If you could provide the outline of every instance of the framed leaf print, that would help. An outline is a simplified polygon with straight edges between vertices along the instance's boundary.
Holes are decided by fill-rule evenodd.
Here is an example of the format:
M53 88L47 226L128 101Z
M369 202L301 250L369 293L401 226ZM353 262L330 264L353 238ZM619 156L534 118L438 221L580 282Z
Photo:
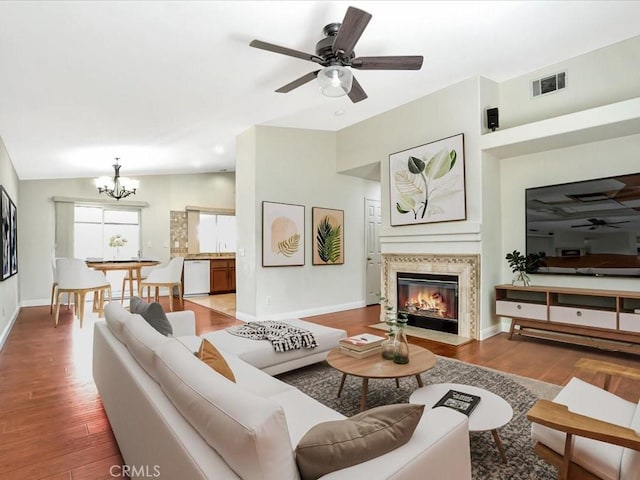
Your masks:
M344 263L344 211L332 209L312 207L312 251L313 249L312 262L313 265L336 265Z
M303 266L305 259L304 247L305 243L304 233L305 223L305 207L301 205L296 205L263 201L263 214L262 237L263 248L262 263L263 267L282 266Z
M463 133L389 155L389 181L391 226L418 224L453 221L466 219L464 149L464 138Z

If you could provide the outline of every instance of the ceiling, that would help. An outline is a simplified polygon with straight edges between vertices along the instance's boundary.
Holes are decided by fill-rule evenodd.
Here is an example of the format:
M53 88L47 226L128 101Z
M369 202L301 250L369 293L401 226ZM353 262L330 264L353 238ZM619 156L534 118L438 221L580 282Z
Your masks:
M183 2L138 1L0 2L0 134L20 179L88 177L110 173L114 157L121 157L122 175L212 172L235 169L235 136L256 124L315 129L338 130L477 74L499 82L640 34L640 1L557 1L440 2L360 1L346 2L314 1L235 1ZM316 68L314 63L248 47L253 38L312 53L326 23L341 21L350 4L374 15L355 49L357 55L424 55L422 71L356 71L356 77L370 97L356 105L343 98L324 98L313 81L285 95L273 91Z

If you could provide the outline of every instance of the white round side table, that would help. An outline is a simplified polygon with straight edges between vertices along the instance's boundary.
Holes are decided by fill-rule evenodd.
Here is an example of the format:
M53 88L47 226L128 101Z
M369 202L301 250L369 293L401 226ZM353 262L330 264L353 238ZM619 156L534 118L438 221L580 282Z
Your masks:
M469 431L491 431L496 444L504 462L508 462L497 429L507 424L513 417L512 407L501 397L487 390L477 387L467 385L450 383L428 385L418 389L410 396L409 403L424 404L426 408L432 408L450 389L479 396L481 399L477 406L471 413L469 417ZM437 407L441 409L450 407Z

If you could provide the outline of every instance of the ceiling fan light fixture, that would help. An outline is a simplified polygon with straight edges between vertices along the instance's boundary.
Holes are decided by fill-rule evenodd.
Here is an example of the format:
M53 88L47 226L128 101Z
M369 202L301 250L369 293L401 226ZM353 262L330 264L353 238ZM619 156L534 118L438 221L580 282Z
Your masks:
M324 68L318 72L317 79L321 89L322 94L329 97L338 97L346 95L351 91L353 80L353 75L350 69L340 65L331 65Z

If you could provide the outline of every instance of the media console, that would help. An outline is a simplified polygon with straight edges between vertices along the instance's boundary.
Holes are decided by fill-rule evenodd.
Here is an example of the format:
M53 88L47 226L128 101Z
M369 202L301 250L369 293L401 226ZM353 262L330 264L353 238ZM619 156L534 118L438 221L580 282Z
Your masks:
M495 315L511 318L510 340L514 334L554 340L605 349L640 354L640 292L555 287L499 285L495 288Z

